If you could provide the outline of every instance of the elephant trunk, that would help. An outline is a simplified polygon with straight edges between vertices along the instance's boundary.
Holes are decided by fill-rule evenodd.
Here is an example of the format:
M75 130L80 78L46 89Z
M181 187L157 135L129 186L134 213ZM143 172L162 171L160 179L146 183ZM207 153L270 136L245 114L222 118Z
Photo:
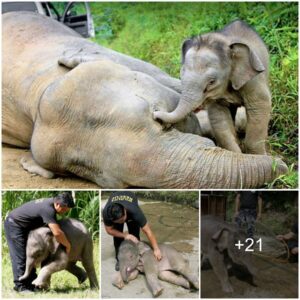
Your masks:
M28 278L34 266L34 262L33 259L27 257L26 260L26 266L25 273L20 277L19 278L20 281L22 281Z
M190 113L195 109L197 108L193 103L186 98L181 98L175 110L171 112L155 111L153 114L154 119L163 121L164 123L173 124L177 123L182 120Z
M160 188L203 188L207 189L214 188L236 189L245 188L257 188L262 186L267 183L271 182L280 175L287 172L287 166L279 159L275 159L269 156L263 155L255 155L236 153L213 146L211 141L205 138L190 134L181 134L175 130L168 132L167 139L162 137L155 147L159 154L155 156L156 160L151 162L151 172L146 174L148 179L154 179L146 186ZM136 182L138 186L143 186L143 183Z

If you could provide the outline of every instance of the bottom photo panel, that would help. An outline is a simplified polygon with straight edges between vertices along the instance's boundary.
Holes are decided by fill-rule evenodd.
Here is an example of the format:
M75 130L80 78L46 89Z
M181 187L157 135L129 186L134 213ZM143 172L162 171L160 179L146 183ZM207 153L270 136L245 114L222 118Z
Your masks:
M99 298L99 205L99 191L3 191L2 196L2 298Z
M201 298L298 298L298 191L201 191Z
M136 191L102 191L101 202L102 219L101 224L101 288L102 298L150 298L159 296L163 298L199 298L199 191Z

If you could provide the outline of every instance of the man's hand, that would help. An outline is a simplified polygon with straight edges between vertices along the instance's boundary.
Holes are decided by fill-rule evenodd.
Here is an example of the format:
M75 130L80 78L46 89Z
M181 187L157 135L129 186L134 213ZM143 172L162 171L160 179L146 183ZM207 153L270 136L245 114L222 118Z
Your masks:
M71 245L64 233L61 229L59 225L55 223L49 223L48 226L50 229L57 242L63 245L66 249L66 253L69 255L71 249Z
M128 233L124 233L125 235L125 240L130 240L135 243L138 243L139 241L135 236Z
M159 261L162 259L162 255L160 250L161 249L157 248L155 249L154 250L154 254L155 258Z
M284 235L278 235L277 234L276 239L280 240L284 240Z

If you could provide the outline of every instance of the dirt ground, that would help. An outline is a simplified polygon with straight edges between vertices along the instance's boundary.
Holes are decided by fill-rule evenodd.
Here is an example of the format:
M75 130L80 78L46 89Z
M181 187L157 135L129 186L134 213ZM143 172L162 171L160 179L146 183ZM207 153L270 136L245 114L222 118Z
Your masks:
M32 174L24 170L20 164L20 159L28 150L7 147L3 145L2 150L2 188L5 189L72 189L98 189L100 187L93 183L77 177L58 177L53 179L49 179L43 178L41 176Z
M235 292L229 294L222 291L220 283L215 274L211 268L201 271L201 297L206 298L298 298L298 263L281 263L265 258L254 256L254 265L258 268L259 272L255 280L254 281L254 286L245 274L239 274L231 272L230 281Z
M173 246L185 256L189 261L190 267L195 274L199 274L199 229L198 216L199 210L185 206L168 203L143 201L138 202L144 212L151 227L156 236L159 243L167 243ZM139 274L136 280L129 282L121 291L111 284L112 279L115 272L115 263L113 241L112 237L106 233L102 221L101 228L101 272L102 276L101 285L101 293L103 298L152 298L151 293L147 286L144 274ZM164 288L161 298L199 298L199 292L192 292L181 287L165 282L161 281ZM106 201L102 201L100 206L104 207ZM147 240L143 234L140 239Z

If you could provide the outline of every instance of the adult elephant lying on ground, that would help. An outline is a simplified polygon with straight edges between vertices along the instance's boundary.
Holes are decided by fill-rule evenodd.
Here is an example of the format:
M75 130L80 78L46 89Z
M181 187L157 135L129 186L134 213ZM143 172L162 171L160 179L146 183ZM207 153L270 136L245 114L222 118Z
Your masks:
M153 251L147 243L143 242L136 244L134 242L125 240L121 244L118 255L118 259L120 264L120 272L118 272L113 284L121 289L125 286L123 285L136 278L139 272L145 273L147 282L154 297L158 296L164 291L158 279L160 279L188 289L191 288L199 289L199 277L192 273L187 260L177 251L169 245L160 244L159 247L161 251L162 255L161 261L157 261L153 254Z
M30 147L33 156L22 160L23 167L29 171L50 178L56 174L65 174L72 173L95 182L102 187L111 188L122 188L130 186L157 188L244 188L259 187L287 171L286 165L279 159L274 163L273 157L265 156L246 155L231 152L215 147L212 141L193 134L183 133L174 128L167 130L152 118L154 110L163 108L168 111L173 111L179 100L179 95L174 89L178 82L149 64L105 49L80 37L75 33L57 22L50 19L33 13L18 12L4 14L3 22L3 142L18 147ZM191 117L181 123L180 131L197 133L197 125Z
M91 288L98 288L98 283L94 267L93 258L93 245L91 237L88 231L80 221L73 219L64 219L58 222L58 223L71 244L71 251L68 256L65 250L56 240L48 227L43 227L32 230L29 234L26 247L26 269L24 275L20 277L20 281L26 279L37 265L41 264L42 266L37 278L32 283L40 288L49 288L50 286L51 275L54 273L65 269L77 277L80 284L88 278L89 278ZM82 261L85 271L76 265L78 260Z

